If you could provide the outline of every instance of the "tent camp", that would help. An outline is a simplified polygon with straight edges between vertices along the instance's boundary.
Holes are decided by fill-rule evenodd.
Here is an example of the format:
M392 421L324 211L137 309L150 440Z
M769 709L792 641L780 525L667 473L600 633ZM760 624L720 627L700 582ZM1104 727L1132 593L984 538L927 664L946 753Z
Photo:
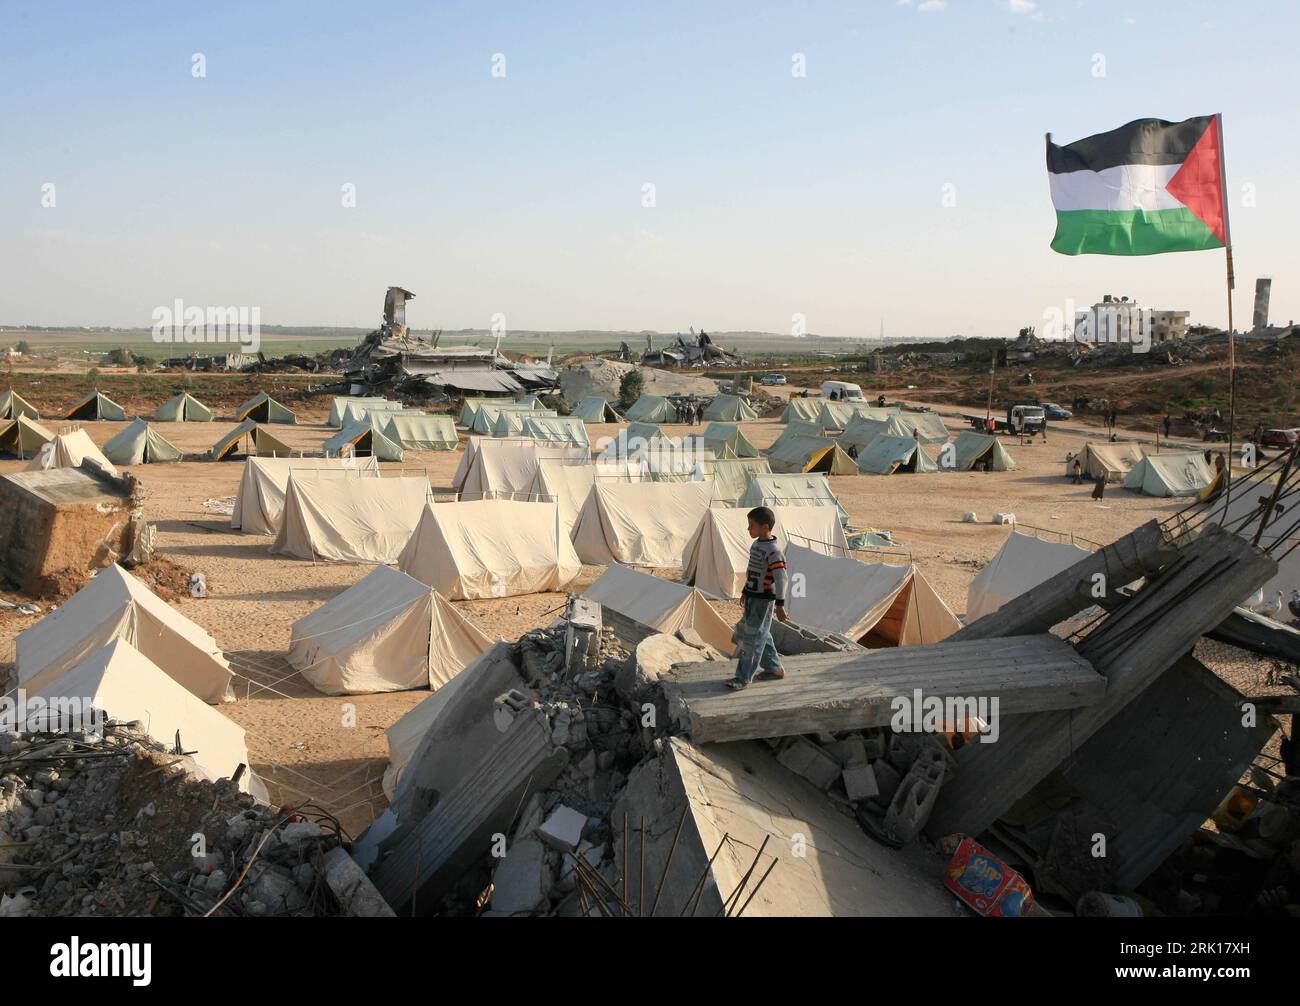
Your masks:
M10 454L21 459L30 458L37 454L44 445L53 441L56 435L24 413L20 413L16 419L0 420L0 453Z
M683 579L712 597L738 598L744 585L749 552L752 542L748 532L747 510L743 508L713 507L706 512L682 552ZM831 552L847 553L848 545L836 511L829 507L773 507L777 522L773 532L783 549L796 542L811 548Z
M720 394L711 401L702 414L703 420L729 422L750 421L757 420L758 416L754 409L741 397L733 395L724 395Z
M864 413L853 416L838 439L844 450L853 445L860 452L879 435L911 439L916 439L925 444L942 444L948 441L949 433L940 416L932 413L898 413L882 418L875 418Z
M286 491L283 517L270 551L302 559L383 564L395 562L420 520L430 488L426 477L360 478L351 479L321 478L314 472L301 479L291 474Z
M817 472L833 475L858 474L857 466L833 438L805 436L786 430L767 452L767 457L774 472L802 473Z
M676 422L676 410L668 399L660 396L650 395L643 395L625 412L626 420L652 423L671 422Z
M151 463L181 461L184 454L143 419L136 419L104 444L103 453L111 461L117 464L132 465Z
M578 555L584 562L602 565L618 562L628 565L655 567L675 567L681 564L685 546L708 509L713 487L707 482L596 483L586 501L573 530L573 541Z
M786 423L796 420L809 421L817 421L824 400L820 398L808 398L795 396L790 398L787 405L780 418L779 422Z
M249 457L246 462L235 499L231 520L232 529L248 533L272 535L277 532L283 513L286 491L291 473L300 478L306 478L317 472L320 477L355 478L360 477L379 477L379 466L375 457L353 458L293 458Z
M39 420L40 416L38 410L10 388L0 398L0 419L18 419L21 415L33 420Z
M290 457L293 453L292 449L263 426L248 418L222 436L210 450L210 458L215 461L232 460L248 457L255 455L263 457Z
M456 420L457 424L463 427L471 427L474 414L480 405L493 402L508 401L508 399L502 398L478 397L465 397Z
M600 396L586 396L580 400L570 413L587 423L613 423L624 422L623 418L611 404L604 398Z
M492 499L466 502L451 502L426 505L414 532L397 560L399 568L452 600L497 597L560 590L579 573L581 565L560 520L558 503Z
M996 610L1009 601L1044 582L1089 555L1089 551L1072 543L1047 540L1013 530L998 552L977 575L968 588L966 619L967 624Z
M148 735L169 749L179 742L201 776L213 781L234 776L241 765L247 766L250 761L243 728L187 691L153 661L122 638L116 638L89 653L73 667L34 690L36 695L48 701L42 704L51 715L66 715L67 703L54 703L50 699L80 700L114 721L137 721ZM247 771L240 779L240 788L264 800L266 788Z
M235 419L240 422L250 419L260 423L296 424L296 416L292 411L263 392L259 393L241 405L235 412Z
M536 476L525 497L529 500L557 502L559 506L561 523L566 533L570 533L593 486L598 482L639 482L647 480L639 462L631 461L591 464L566 464L558 460L542 459L539 463Z
M585 425L581 419L572 416L561 417L539 412L526 414L523 420L522 436L546 443L575 445L589 448L589 441Z
M71 432L54 436L52 440L42 446L27 466L27 470L46 470L60 468L75 468L80 466L84 460L90 460L111 475L118 476L119 472L94 443L84 429L78 429Z
M951 455L954 459L953 471L971 471L979 467L987 471L1007 471L1015 468L1014 461L996 436L981 434L971 431L964 431L953 441ZM944 456L941 450L941 461Z
M760 452L745 436L737 424L725 422L711 422L705 429L703 435L705 446L719 458L759 458Z
M670 635L686 629L694 629L704 641L727 656L732 652L731 628L714 609L699 590L688 585L671 581L618 564L612 564L584 591L582 596L631 619Z
M590 451L583 447L571 445L471 437L453 479L453 485L464 499L473 500L498 495L529 492L536 477L539 460L550 459L570 463L587 463Z
M786 550L787 564L805 577L807 592L786 602L793 622L822 633L838 633L871 648L940 642L962 626L914 564L863 563L846 555L827 555L793 542Z
M77 402L64 418L70 420L95 421L126 421L126 414L123 408L96 390Z
M782 506L834 506L843 524L848 522L848 513L831 490L827 477L822 474L754 474L739 501L741 506L747 509L762 505L771 507Z
M438 689L492 646L492 641L433 588L389 566L378 566L359 581L293 625L286 661L319 691L331 695L384 692L420 688Z
M120 638L131 645L202 701L213 703L233 700L232 672L215 639L202 628L162 600L141 581L113 563L103 568L80 591L16 637L16 664L18 684L31 692L37 691L111 641Z
M159 422L209 422L214 420L214 412L186 392L181 392L159 407L153 418Z
M859 471L865 474L885 475L900 472L924 473L937 471L938 467L918 441L909 436L892 436L883 434L877 436L860 449L857 461Z
M1214 470L1206 462L1201 452L1192 451L1154 455L1147 455L1130 470L1123 482L1123 488L1158 497L1198 496L1215 477Z
M444 415L387 414L380 417L384 422L383 431L388 438L407 450L430 451L454 451L459 443L452 417Z
M407 410L401 402L388 401L367 403L354 401L345 404L341 412L342 429L355 423L364 422L372 415L385 416L395 414L411 414L420 415L424 413L419 410ZM381 428L383 424L382 419L377 425Z
M1146 455L1144 449L1140 445L1119 443L1093 444L1089 442L1085 444L1078 456L1080 461L1083 476L1094 480L1103 474L1108 482L1122 481L1134 467L1139 464ZM1065 473L1068 478L1073 475L1073 462L1075 455L1071 454L1066 457Z
M524 436L525 418L536 415L543 415L547 417L553 417L558 414L550 409L543 411L519 409L504 409L496 412L496 419L491 425L489 435L499 438L512 437L518 438Z
M752 476L771 474L770 463L764 458L734 458L730 459L717 459L705 466L705 474L711 477L713 484L713 494L712 501L738 504L749 484Z
M344 411L349 404L356 403L363 405L372 404L384 404L389 401L383 397L345 396L334 396L332 402L326 425L338 429L342 429Z
M389 461L403 461L403 448L375 426L377 415L347 424L341 431L324 441L322 448L327 457L358 456L370 456Z

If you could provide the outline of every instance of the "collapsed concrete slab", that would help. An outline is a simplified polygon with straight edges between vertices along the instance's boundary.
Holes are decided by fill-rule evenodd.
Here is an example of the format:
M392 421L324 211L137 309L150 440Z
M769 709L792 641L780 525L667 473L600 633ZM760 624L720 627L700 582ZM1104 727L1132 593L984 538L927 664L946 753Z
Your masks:
M969 744L957 751L958 772L944 787L926 830L934 837L959 832L974 836L988 827L1020 798L1089 739L1189 650L1200 636L1222 623L1238 604L1276 574L1277 563L1242 539L1213 526L1177 551L1176 558L1103 619L1079 645L1079 653L1107 679L1104 698L1098 703L1070 712L1043 712L1033 716L1004 716L998 744ZM980 625L1016 607L1024 595L976 623ZM1049 581L1072 575L1070 570Z
M902 696L912 700L919 688L923 701L940 700L946 709L961 703L997 700L999 715L1080 708L1100 701L1107 684L1071 646L1054 636L1046 634L993 640L946 641L933 644L786 658L784 680L757 683L736 694L725 687L735 670L734 660L675 665L663 679L671 713L696 743L788 736L826 731L842 731L890 724L895 715L895 698Z
M872 841L819 790L778 763L766 745L753 742L698 747L680 738L669 738L658 753L633 771L623 796L611 814L617 868L627 876L631 911L642 915L714 917L723 914L726 901L732 898L731 913L752 916L829 916L960 915L939 881L942 864L917 848L894 851ZM643 874L640 826L645 821ZM625 863L623 820L627 820Z

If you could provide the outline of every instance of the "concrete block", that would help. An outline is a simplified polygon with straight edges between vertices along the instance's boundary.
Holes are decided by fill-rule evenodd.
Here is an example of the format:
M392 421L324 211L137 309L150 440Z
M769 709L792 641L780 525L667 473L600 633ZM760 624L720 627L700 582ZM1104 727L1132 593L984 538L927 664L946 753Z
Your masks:
M837 760L842 766L857 765L865 765L868 761L865 742L861 736L853 735L842 740L837 740L824 746L826 752Z
M946 774L947 765L940 751L932 748L922 752L903 779L892 799L885 817L885 826L905 842L915 837L925 825L936 802Z
M781 749L777 757L780 763L822 789L829 787L840 775L842 770L838 762L817 745L801 736L789 738L788 743Z
M851 764L845 767L841 777L843 781L848 798L852 801L870 798L879 795L879 789L874 772L871 766L865 763Z
M546 902L552 886L552 881L545 848L536 837L529 837L511 847L493 875L493 891L490 904L493 911L505 914L514 914L534 911Z
M901 782L902 777L894 767L885 759L881 759L872 763L872 767L878 786L880 799L886 802L891 801Z
M573 852L581 842L583 832L587 824L587 819L585 815L565 805L559 805L538 830L537 834L539 839L548 845L563 852Z
M341 847L336 846L323 856L323 877L341 906L350 917L395 917L393 911L351 856Z

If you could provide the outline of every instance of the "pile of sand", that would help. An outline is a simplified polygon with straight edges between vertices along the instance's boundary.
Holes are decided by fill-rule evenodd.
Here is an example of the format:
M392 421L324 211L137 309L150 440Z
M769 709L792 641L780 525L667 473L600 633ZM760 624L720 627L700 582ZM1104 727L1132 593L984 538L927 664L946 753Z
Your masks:
M564 368L560 374L560 385L564 398L573 405L588 395L599 395L610 401L617 401L619 394L619 383L623 375L634 369L640 369L644 379L644 393L663 396L676 395L695 395L711 397L718 393L718 383L711 379L675 373L618 361L594 357Z

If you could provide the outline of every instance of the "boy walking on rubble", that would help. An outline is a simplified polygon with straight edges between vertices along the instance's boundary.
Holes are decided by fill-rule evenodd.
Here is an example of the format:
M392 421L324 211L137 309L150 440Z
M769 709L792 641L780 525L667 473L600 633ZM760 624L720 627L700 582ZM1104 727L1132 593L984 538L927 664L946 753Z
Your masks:
M747 513L749 534L753 541L749 553L745 584L742 593L744 612L733 633L737 646L738 665L735 677L726 683L733 690L743 689L756 679L773 680L784 678L785 671L772 640L771 627L773 617L782 622L789 620L785 608L789 579L786 560L774 534L775 516L770 508L760 505Z

